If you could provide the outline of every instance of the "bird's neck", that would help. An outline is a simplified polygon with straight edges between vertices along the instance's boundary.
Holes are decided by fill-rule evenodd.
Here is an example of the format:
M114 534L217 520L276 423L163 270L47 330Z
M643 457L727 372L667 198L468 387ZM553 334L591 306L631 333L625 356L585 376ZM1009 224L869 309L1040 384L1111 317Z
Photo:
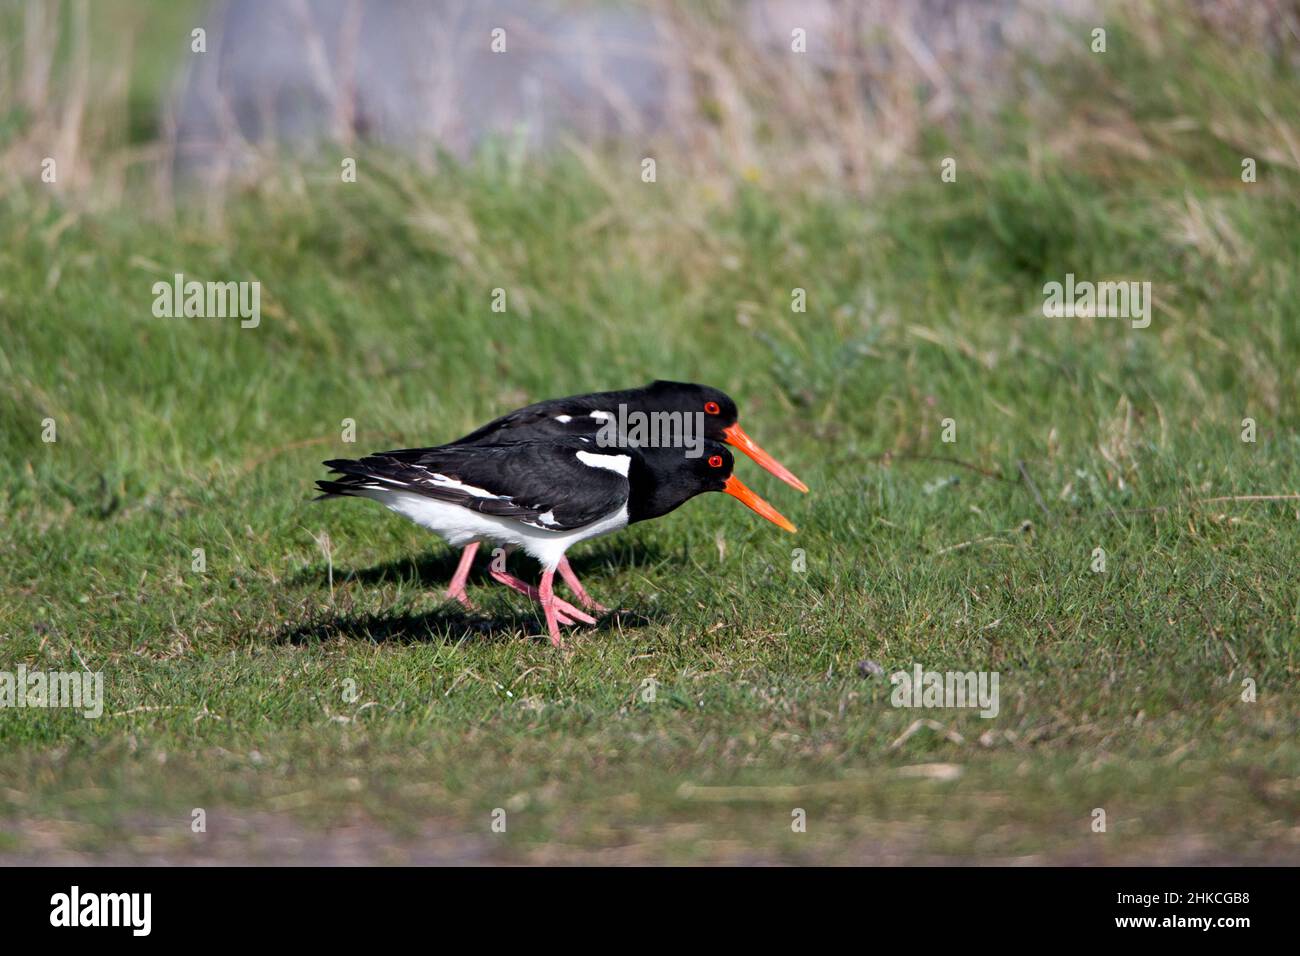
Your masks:
M629 500L628 505L629 523L656 518L673 511L688 499L689 495L683 495L680 489L658 478L639 455L634 455L629 470Z

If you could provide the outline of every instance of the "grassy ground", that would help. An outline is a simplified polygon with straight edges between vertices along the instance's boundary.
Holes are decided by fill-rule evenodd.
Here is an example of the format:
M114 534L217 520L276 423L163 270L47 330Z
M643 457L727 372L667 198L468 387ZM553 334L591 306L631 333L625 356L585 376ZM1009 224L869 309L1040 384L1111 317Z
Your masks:
M0 195L0 669L102 669L108 702L98 721L64 711L0 710L0 859L598 861L1296 861L1300 859L1299 530L1297 174L1283 125L1211 127L1236 102L1298 102L1296 81L1195 46L1166 48L1160 62L1185 85L1152 82L1153 63L1112 30L1113 59L1052 72L1056 96L1131 118L1128 138L1106 142L1075 112L1055 127L1019 110L991 129L940 136L870 200L763 179L701 186L661 166L658 184L641 184L638 163L517 165L493 159L431 178L386 157L364 156L357 184L340 184L332 156L229 199L220 224L193 210L161 224L125 210L87 214L37 184ZM658 376L710 382L735 396L747 429L813 487L804 498L742 462L741 475L801 527L792 539L720 495L574 552L574 565L596 597L623 609L553 652L523 599L476 579L477 616L441 600L455 558L423 532L367 502L309 502L320 459L452 439L495 414L541 396L642 383ZM1151 281L1157 304L1149 329L1115 319L1042 317L1042 285L1065 276ZM1001 713L894 708L884 668L999 672ZM151 285L173 275L262 282L262 321L154 318ZM1240 182L1240 158L1258 157L1259 182ZM940 182L939 159L958 157L958 182ZM508 313L491 312L492 289L507 290ZM793 288L807 290L807 313L790 311ZM191 832L193 809L207 811L208 833ZM342 419L356 420L356 445L341 441ZM1257 442L1241 441L1244 417L1257 421ZM43 419L56 420L57 443L42 442Z

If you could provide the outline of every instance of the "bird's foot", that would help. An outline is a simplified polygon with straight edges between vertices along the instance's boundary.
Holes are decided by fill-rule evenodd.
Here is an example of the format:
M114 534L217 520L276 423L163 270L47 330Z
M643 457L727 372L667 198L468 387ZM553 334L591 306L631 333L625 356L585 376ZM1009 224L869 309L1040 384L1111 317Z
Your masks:
M556 606L562 602L553 595L553 579L554 569L548 569L543 572L538 591L538 598L542 606L546 620L548 632L551 644L558 649L564 645L559 631L558 622L559 613Z
M556 597L552 594L549 602L555 613L556 622L568 625L574 625L578 623L593 625L597 623L595 619L570 603ZM541 602L541 594L537 589L504 571L491 570L490 574L497 581L535 601Z
M456 599L466 610L477 611L476 607L468 596L465 585L469 575L475 555L478 549L478 543L474 542L464 548L455 573L449 585L446 595L448 599Z
M558 568L564 581L578 600L586 609L594 611L599 614L607 613L609 609L592 598L581 583L565 557L560 560Z
M446 593L447 600L454 599L464 608L468 611L475 612L479 609L469 597L464 587L457 590L449 589Z

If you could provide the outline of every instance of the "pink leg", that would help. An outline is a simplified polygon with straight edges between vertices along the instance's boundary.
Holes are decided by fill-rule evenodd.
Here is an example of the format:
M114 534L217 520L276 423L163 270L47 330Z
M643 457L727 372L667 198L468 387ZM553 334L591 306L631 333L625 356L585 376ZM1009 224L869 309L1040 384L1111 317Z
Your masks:
M556 610L562 623L571 625L580 622L588 624L595 624L596 620L567 602L553 597L552 603ZM489 572L495 580L527 596L534 601L540 601L540 593L537 589L506 572L493 569Z
M585 608L601 613L607 612L608 608L600 604L590 597L572 569L566 557L561 557L558 568L563 579L571 591Z
M556 599L553 593L553 585L554 567L543 571L540 583L539 594L546 620L548 632L552 645L558 648L562 646L562 641L557 621L557 614Z
M466 591L466 583L479 545L478 541L468 545L463 551L458 566L447 591L447 597L456 600L469 610L474 610L475 608Z

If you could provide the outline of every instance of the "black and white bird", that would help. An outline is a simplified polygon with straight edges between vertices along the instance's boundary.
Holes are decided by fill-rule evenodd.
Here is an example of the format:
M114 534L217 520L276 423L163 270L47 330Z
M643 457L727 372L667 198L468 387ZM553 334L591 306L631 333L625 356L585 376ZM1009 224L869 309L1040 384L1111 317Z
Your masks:
M551 643L560 646L559 624L595 623L594 619L554 594L553 577L568 549L578 542L616 531L632 523L665 515L696 495L714 490L729 494L786 530L796 531L792 524L733 475L734 459L722 444L706 439L697 458L680 448L600 448L591 436L571 436L542 441L452 445L368 456L359 460L336 459L324 463L341 477L316 482L324 497L353 496L370 498L439 535L455 548L482 542L523 550L538 561L543 571L538 589L493 568L495 579L541 602Z
M703 427L703 437L735 447L778 478L806 494L809 488L787 468L759 446L740 426L737 406L733 399L719 389L699 384L658 380L640 388L582 394L542 401L513 411L482 426L451 444L492 444L504 441L531 440L565 434L575 427L598 431L609 421L631 413L662 413L700 416Z
M505 414L452 443L452 446L497 444L510 441L536 441L575 436L594 436L614 425L619 434L616 446L644 447L647 443L620 427L636 416L675 415L678 422L700 422L700 438L725 443L743 452L770 473L804 493L808 487L752 439L739 424L737 404L725 392L707 385L660 380L640 388L581 394L539 402ZM473 608L465 586L479 545L476 541L466 545L446 594L468 608ZM558 570L572 593L586 609L601 612L607 609L590 597L565 558L560 559ZM381 453L387 456L406 459L423 455L432 449L408 449Z

